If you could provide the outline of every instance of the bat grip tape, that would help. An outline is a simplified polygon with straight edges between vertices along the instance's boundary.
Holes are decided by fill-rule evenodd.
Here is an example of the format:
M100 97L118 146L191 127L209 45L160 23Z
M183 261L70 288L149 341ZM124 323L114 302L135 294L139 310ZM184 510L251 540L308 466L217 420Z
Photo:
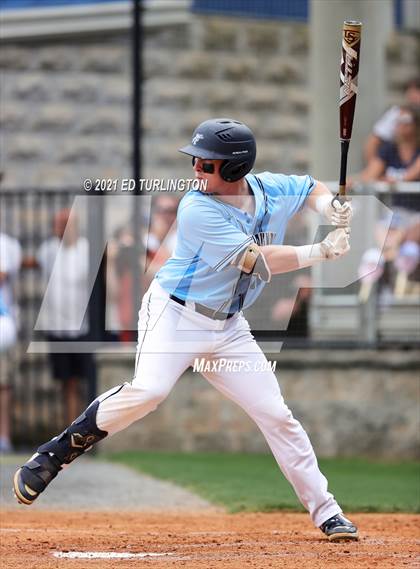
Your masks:
M341 140L341 157L340 166L339 189L339 196L344 197L346 193L346 182L347 164L347 160L350 140Z

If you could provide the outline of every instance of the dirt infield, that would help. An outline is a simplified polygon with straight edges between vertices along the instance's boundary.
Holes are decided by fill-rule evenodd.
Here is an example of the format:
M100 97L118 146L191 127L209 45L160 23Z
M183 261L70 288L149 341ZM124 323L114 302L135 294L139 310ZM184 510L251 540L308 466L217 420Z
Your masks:
M319 530L313 527L307 515L290 513L229 515L221 513L160 514L99 512L52 512L24 510L1 512L1 549L2 569L103 568L108 569L133 567L203 569L283 568L334 569L420 567L420 516L399 514L356 514L351 516L361 528L361 540L357 543L332 544L325 540ZM97 558L67 558L76 552L86 555L91 551ZM106 558L98 558L99 553Z

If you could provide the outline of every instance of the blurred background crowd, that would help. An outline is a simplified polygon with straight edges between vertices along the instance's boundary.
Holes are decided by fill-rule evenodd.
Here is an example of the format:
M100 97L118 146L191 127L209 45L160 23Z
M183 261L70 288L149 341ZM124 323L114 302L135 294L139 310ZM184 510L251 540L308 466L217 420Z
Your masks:
M310 117L318 114L316 80L308 72L318 49L318 21L328 7L324 0L268 1L145 0L142 4L140 58L132 59L133 2L4 0L1 11L2 27L0 66L4 91L0 108L2 151L0 201L0 320L1 324L0 451L10 451L13 439L17 444L31 442L28 425L37 425L37 433L69 423L96 391L95 349L108 343L132 346L136 339L138 301L176 245L176 213L181 194L160 192L143 196L140 215L133 214L132 196L119 196L118 208L106 193L86 196L82 188L83 179L120 179L140 172L143 178L191 177L190 165L176 151L190 136L195 125L210 116L225 115L243 120L255 131L259 145L256 169L298 174L311 173L336 190L338 140L337 103L324 119L337 133L327 146L315 137L320 130ZM323 269L280 276L247 316L257 336L299 347L402 345L409 348L419 340L420 244L420 145L419 10L411 0L367 0L360 76L349 184L356 214L353 232L356 277L335 285ZM290 223L285 242L297 246L313 240L318 222L303 209ZM105 255L93 275L91 236L99 232ZM339 25L335 40L337 65L332 71L332 97L338 97ZM133 171L132 136L141 139L141 161ZM140 107L140 127L133 130L133 99ZM378 34L376 59L366 51ZM133 82L141 85L140 97L135 100ZM372 23L378 18L384 28L378 33ZM38 417L29 402L38 398ZM348 2L348 8L360 8L355 0ZM81 206L74 207L76 196L82 196ZM377 83L366 85L370 73ZM317 162L320 150L327 157ZM326 70L324 83L331 82Z

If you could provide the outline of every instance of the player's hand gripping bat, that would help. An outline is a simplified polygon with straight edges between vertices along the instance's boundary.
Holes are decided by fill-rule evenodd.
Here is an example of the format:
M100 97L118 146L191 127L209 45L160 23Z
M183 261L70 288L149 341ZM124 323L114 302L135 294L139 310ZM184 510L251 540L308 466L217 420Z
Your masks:
M357 92L360 48L361 42L361 33L362 23L355 21L345 21L343 25L342 48L342 52L340 70L340 101L339 103L340 127L341 160L340 167L339 190L338 194L334 198L332 204L334 207L334 202L344 203L346 200L346 188L347 160L348 152L352 131Z

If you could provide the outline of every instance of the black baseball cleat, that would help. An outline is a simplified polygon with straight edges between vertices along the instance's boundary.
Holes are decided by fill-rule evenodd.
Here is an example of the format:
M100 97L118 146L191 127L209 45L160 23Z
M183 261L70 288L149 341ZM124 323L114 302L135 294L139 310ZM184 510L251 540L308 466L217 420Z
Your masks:
M321 531L327 536L330 541L348 540L357 541L359 538L357 527L349 520L341 514L337 514L324 522L320 527Z
M15 473L13 484L14 493L20 503L30 505L57 475L64 464L69 464L90 449L93 445L107 436L107 431L100 430L96 423L96 417L99 401L95 400L64 432L39 447L36 453Z
M19 502L26 505L31 505L39 495L56 476L62 468L58 459L53 455L46 453L35 453L15 474L13 482L13 489L16 497Z

